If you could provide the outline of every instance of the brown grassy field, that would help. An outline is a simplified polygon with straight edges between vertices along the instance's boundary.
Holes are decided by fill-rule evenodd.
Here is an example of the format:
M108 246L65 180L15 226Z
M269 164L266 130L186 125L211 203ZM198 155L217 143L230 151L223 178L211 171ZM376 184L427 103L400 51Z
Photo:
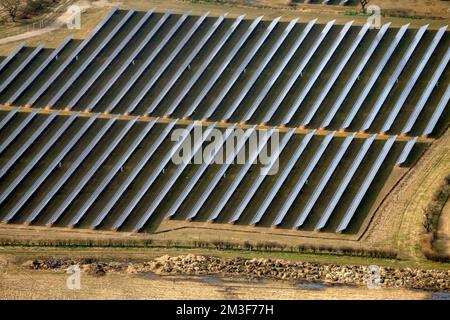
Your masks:
M138 299L224 299L228 300L251 299L261 300L268 299L309 299L313 300L322 299L407 299L433 299L433 293L401 289L370 290L366 288L352 287L329 287L314 289L302 288L290 283L265 281L261 282L236 281L232 279L212 278L167 277L147 278L141 276L123 275L114 274L99 278L91 276L82 277L81 290L69 290L66 286L66 275L61 273L15 270L7 269L8 275L0 275L0 299Z
M139 275L120 273L109 273L102 277L98 277L81 273L81 290L68 290L66 283L67 275L61 271L39 271L27 269L21 265L25 260L43 256L81 258L100 258L104 260L113 259L117 261L145 261L165 253L174 255L180 252L175 249L133 249L129 250L119 249L51 249L1 248L0 253L0 299L187 299L225 299L229 300L242 299L374 299L436 299L437 295L430 292L392 288L385 288L378 290L371 290L365 287L351 286L338 286L298 283L290 281L256 280L250 280L234 278L225 278L214 276L163 276L152 274ZM192 253L199 253L198 250L187 250ZM305 261L306 255L301 259ZM326 261L331 262L333 258Z
M438 188L442 180L450 171L450 133L448 130L441 138L436 140L418 162L390 194L380 206L368 230L361 240L380 247L389 246L397 248L400 254L407 257L420 260L424 258L419 247L419 237L423 228L422 223L423 213L422 211L432 199L434 191Z
M218 16L228 12L228 17L235 17L245 13L248 19L262 15L269 20L281 16L283 20L290 20L296 18L306 21L318 18L318 23L324 23L336 18L336 23L343 24L353 19L355 25L362 25L368 19L364 16L359 16L348 13L358 11L358 7L349 7L313 5L303 5L296 7L289 6L287 1L255 1L253 6L243 5L243 1L233 1L223 4L207 2L193 2L185 0L141 0L119 1L90 1L72 1L76 4L80 3L83 7L87 5L93 5L82 13L81 30L71 30L63 28L44 33L38 32L31 34L29 39L14 41L0 46L0 55L6 55L23 40L28 46L35 46L43 42L47 48L55 48L67 35L72 34L75 39L83 39L106 14L112 6L117 5L125 9L135 8L141 10L154 9L161 12L169 9L176 13L191 10L192 14L198 14L209 11L211 16ZM388 12L392 12L401 17L393 16L384 17L382 22L392 22L392 27L398 27L406 23L411 23L411 28L429 24L429 29L435 29L442 26L450 17L448 1L430 1L404 0L395 2L384 0L371 1ZM16 28L8 23L8 27L4 27L0 33L0 39L17 34ZM9 30L13 30L13 34L8 34ZM23 27L23 22L18 24Z

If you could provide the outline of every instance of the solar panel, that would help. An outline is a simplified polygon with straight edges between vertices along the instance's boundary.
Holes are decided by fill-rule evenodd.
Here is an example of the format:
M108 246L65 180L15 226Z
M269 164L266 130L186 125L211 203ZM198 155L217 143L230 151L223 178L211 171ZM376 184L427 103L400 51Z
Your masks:
M354 161L344 177L326 208L322 214L320 219L316 226L315 225L315 230L320 230L325 226L329 219L333 211L343 194L348 185L353 177L355 173L376 137L376 133L367 138Z
M254 126L246 130L244 134L238 142L236 146L233 150L231 154L227 154L227 158L230 161L225 161L225 163L221 165L220 169L212 179L193 207L188 214L186 220L191 220L196 217L199 211L219 182L231 164L239 153L245 145L250 136L255 133L256 126Z
M391 127L396 118L405 102L409 94L412 90L416 82L429 60L442 37L445 33L447 26L446 26L439 29L425 53L422 57L420 63L416 67L413 74L410 78L408 82L396 102L392 110L382 128L380 132L386 132L391 129Z
M1 195L0 198L0 203L2 203L11 193L24 178L34 167L41 159L46 153L67 129L72 123L79 114L75 114L70 116L58 130L39 151L28 164L20 173Z
M225 16L220 16L216 21L208 30L194 48L185 59L183 63L177 68L177 70L170 80L167 82L163 89L161 89L158 95L144 113L147 114L151 114L168 93L169 91L184 72L197 55L203 48L207 42L223 21Z
M216 205L209 216L208 220L213 220L217 218L222 210L230 199L238 187L252 165L256 160L261 151L266 147L267 143L272 135L275 129L273 128L266 132L258 143L256 150L252 150L255 152L249 154L249 159L241 169Z
M68 35L63 41L46 59L25 81L14 93L8 100L8 104L13 104L20 96L36 79L42 72L55 58L66 46L72 39L72 37Z
M338 151L322 177L319 183L310 197L307 203L301 212L294 224L294 228L298 228L302 226L327 184L343 157L354 138L357 133L353 133L345 138Z
M365 35L370 27L370 24L366 23L361 29L349 48L341 59L338 65L332 74L327 82L320 91L319 95L314 101L314 103L305 117L302 121L302 125L304 126L308 125L313 118L320 106L340 75L342 71L345 67L352 56L354 52Z
M314 170L317 164L326 150L329 144L333 138L335 132L333 132L328 134L323 140L319 148L315 153L304 172L291 191L287 199L282 207L278 213L275 219L272 224L275 226L281 223L297 197L311 174Z
M66 109L72 109L75 105L100 76L106 69L122 51L134 36L142 27L147 21L151 15L152 15L153 11L149 11L144 15L134 27L127 35L117 46L113 51L103 63L89 79L85 83L82 88L78 90L77 94L66 104Z
M47 104L49 106L53 106L73 84L86 69L93 61L98 55L110 42L128 21L134 13L134 10L130 10L113 29L102 41L88 57L84 61L81 66L77 67L75 72L71 76L68 80L65 81L63 86L59 90L51 99Z
M18 45L8 56L8 57L3 60L0 64L0 71L3 70L4 67L20 52L24 46L23 42L22 44Z
M184 98L189 92L192 88L196 82L198 80L214 58L225 44L226 42L235 31L245 16L243 15L237 18L227 31L203 60L202 64L198 68L194 75L190 77L188 82L181 91L165 112L166 115L171 115L175 110Z
M255 194L267 175L262 173L261 173L249 188L246 193L244 198L243 198L234 212L232 216L229 220L229 223L233 223L238 220L245 209ZM274 155L271 156L271 162L265 167L267 168L266 173L270 171L273 167L275 163L279 158L280 155L290 140L295 130L296 129L290 129L285 135L282 140Z
M248 121L252 116L256 110L260 105L270 90L284 70L302 43L314 25L317 19L313 19L315 20L310 21L302 31L296 40L274 72L271 74L271 78L260 92L250 107L246 112L243 117L243 121Z
M166 217L170 218L174 215L183 202L190 193L198 181L199 181L203 174L214 159L217 156L223 145L235 128L237 124L232 124L225 132L223 138L224 139L220 141L214 140L216 144L214 151L205 158L200 167L192 177L189 181L187 185L181 192L176 199L171 207L167 212Z
M444 94L438 104L438 105L429 121L423 133L423 135L427 135L431 134L435 127L439 119L447 105L450 98L450 86L447 86L447 88Z
M11 75L0 84L0 93L4 91L16 78L19 73L26 68L35 57L37 54L41 52L43 48L43 44L41 44L35 48L27 57L11 74Z
M328 127L334 117L339 109L346 98L349 92L367 63L383 37L390 25L390 22L382 26L378 32L377 35L370 46L367 50L364 55L361 59L351 75L345 86L341 91L341 92L325 118L320 126L323 128Z
M110 19L113 15L118 9L116 6L114 9L112 9L102 22L96 26L87 38L83 40L67 59L61 64L55 72L54 71L48 80L44 83L26 104L27 105L31 105L35 103L39 98L50 86L68 66L89 43L92 39Z
M157 32L169 17L171 13L165 13L156 24L134 50L116 72L112 76L110 79L95 97L89 104L88 110L92 110L99 102L127 69L150 41ZM140 74L144 71L146 67L141 66L136 74ZM136 81L137 77L135 73L130 81L132 80ZM151 61L147 58L144 64L148 65ZM106 111L110 111L114 107L107 106ZM157 56L156 55L155 51L153 51L153 55ZM158 49L161 45L160 42ZM131 83L130 87L133 85ZM122 92L126 92L127 90Z
M3 127L6 126L11 119L16 114L19 109L19 107L14 107L16 108L11 109L8 113L2 120L0 123L0 129L1 131Z
M240 37L238 42L234 45L229 53L224 59L220 66L216 70L209 80L207 82L200 93L197 96L193 103L191 103L189 109L185 112L185 117L191 116L194 111L205 97L209 91L214 85L221 75L238 52L242 46L252 33L263 17L261 16L254 20L244 34Z
M32 213L26 218L25 223L31 223L39 214L42 210L55 195L66 181L67 181L74 172L89 153L93 148L92 143L90 143L83 151L81 155L77 158L59 180L55 183L50 191L45 193L45 196L34 209ZM81 132L85 133L96 120L99 114L95 114L89 118L83 126L80 131ZM97 139L100 140L100 138Z
M0 172L0 178L4 176L6 173L16 162L23 154L42 133L50 124L53 120L59 113L59 111L53 113L49 116L45 120L32 134L29 138L27 138L25 142L23 142L11 158L1 167Z
M144 185L141 186L138 191L133 198L129 201L127 206L121 213L114 223L112 229L116 230L121 227L124 222L134 209L139 202L161 173L161 172L173 157L190 134L195 125L199 125L197 121L188 125L185 129L184 135L172 146L170 150L158 164L156 168L145 181ZM146 220L146 214L138 220L140 221L133 226L133 231L137 232L142 228Z
M190 13L186 13L182 15L166 34L164 38L159 42L157 46L146 59L139 68L133 75L131 79L128 79L125 85L114 99L107 108L107 112L113 110L140 77L147 69L161 51L179 29L184 22Z
M268 53L264 56L263 61L259 63L258 67L254 72L246 83L244 87L240 90L238 95L233 101L229 107L227 107L227 111L222 118L223 120L227 120L231 117L242 101L250 91L253 86L266 67L292 30L296 23L297 23L298 19L294 19L288 24L282 34L277 39L277 40Z
M87 202L94 202L103 191L109 184L117 173L125 164L133 153L150 131L153 127L155 123L160 119L156 118L149 122L144 129L140 133L139 135L133 142L127 150L122 156L119 160L108 173L99 185L96 190L91 196ZM89 226L94 229L104 218L103 216L96 216L95 221Z
M199 151L203 144L206 140L217 123L211 123L205 131L199 141L194 142L194 146L190 154L190 159L186 162L179 164L176 170L161 190L157 194L155 198L145 212L145 215L139 219L138 223L133 227L134 231L138 231L147 223L148 219L152 216L154 212L160 204L163 199L169 192L177 180L183 172L189 163Z
M100 130L95 137L91 140L87 146L83 151L76 159L69 168L53 187L52 189L45 198L33 212L32 217L35 218L38 214L47 204L51 199L78 168L92 151L115 122L117 118L110 118L106 123ZM58 210L53 213L53 215L44 223L47 225L51 225L56 222L63 212ZM95 119L99 116L96 114L93 118ZM88 123L84 126L91 126Z
M408 157L418 138L419 137L416 137L412 138L406 143L404 148L402 152L397 160L396 165L401 165L406 161Z
M55 158L47 167L43 173L38 177L31 187L30 186L13 208L9 211L8 215L3 219L7 221L12 219L17 213L25 204L28 200L36 191L40 186L48 177L51 173L78 142L84 134L87 128L84 125L76 134L64 147Z
M73 225L77 224L80 220L86 213L98 197L103 191L116 172L119 171L123 163L119 165L116 164L108 173L92 194L87 201L84 202L83 206L79 209L70 222L69 225ZM123 137L127 136L126 135L137 120L137 118L135 118L129 122L128 126L124 128L124 133ZM136 144L136 142L144 138L139 136L138 139L134 141L131 147ZM148 132L149 127L141 132L140 136L144 133ZM125 154L127 157L131 154L127 151ZM154 122L151 122L150 128L153 126ZM119 136L119 140L124 139Z
M27 115L27 116L17 127L12 133L8 135L7 139L0 145L0 154L7 148L22 131L41 109L36 109L32 111Z
M288 109L288 113L284 116L281 123L286 124L290 121L299 107L306 97L316 81L338 47L350 28L354 21L349 21L351 22L346 23L337 36L333 43L328 49L327 53L325 55L321 60L318 66L314 70L307 83L297 97L294 102L292 106Z
M86 175L84 175L81 181L75 189L78 194L82 189L92 178L98 170L104 163L114 150L120 143L130 130L135 123L137 119L135 117L132 121L128 121L126 125L108 146L106 150L102 154L96 161L92 167L89 170ZM75 226L84 215L88 208L90 207L91 203L85 202L82 207L82 208L77 211L68 224L69 227Z
M286 166L284 167L282 172L270 190L263 202L259 207L255 215L250 223L252 225L257 224L261 219L274 198L280 189L282 185L288 176L300 157L310 141L316 130L313 130L306 135L302 140L300 144Z
M189 30L182 40L178 42L177 46L173 49L160 66L156 70L152 77L146 82L145 86L141 89L136 97L128 106L125 112L132 112L138 105L161 76L173 61L179 53L185 46L206 18L208 13L203 14Z
M261 47L265 41L269 36L275 27L278 22L279 22L280 18L277 18L271 22L264 32L259 38L245 58L236 69L228 80L226 84L223 85L221 90L209 107L206 113L202 118L207 119L213 114L223 99L227 94L241 75L252 60Z
M357 208L362 200L367 191L375 176L378 172L386 157L394 143L397 136L390 136L386 142L381 152L377 158L370 171L358 191L346 213L335 232L341 232L345 230L353 217Z
M328 22L310 48L305 56L299 64L277 97L275 101L271 104L271 108L269 110L265 115L262 121L264 123L268 122L272 117L278 109L284 99L287 95L290 90L301 75L303 70L306 66L325 37L328 33L335 21L335 20Z
M54 212L52 216L46 221L45 225L51 225L56 222L57 219L62 215L65 210L71 203L75 198L84 185L87 183L87 178L88 176L87 173L84 175L85 179L82 179L72 191L69 196L65 198L64 202L60 205L58 207ZM78 159L82 158L82 162L86 157L92 150L97 144L109 129L115 122L117 118L117 116L108 120L106 124L102 128L94 140L92 140L86 150L84 150L83 154L78 158L76 162L78 163ZM67 177L64 179L66 180L69 178Z
M413 40L404 54L388 81L385 85L382 92L378 97L375 104L372 108L360 131L364 131L369 129L377 115L383 104L390 92L392 88L398 79L401 73L408 62L413 52L417 46L428 26L429 25L425 25L418 30Z
M402 130L402 133L405 134L410 132L420 114L438 81L441 75L444 71L449 61L450 57L450 48L448 48L445 55L438 66L434 73L425 90L422 94L407 122Z
M349 127L354 118L360 109L363 103L367 97L373 86L386 65L403 36L407 29L410 24L406 24L401 27L397 33L396 36L386 51L382 58L378 63L375 70L371 74L370 79L366 82L364 87L357 100L353 106L350 112L341 126L341 128L345 128Z
M104 217L100 221L96 221L96 223L100 224L120 198L123 193L125 192L128 187L134 180L144 167L153 155L157 149L168 135L177 122L179 120L173 120L167 124L162 132L141 159L137 165L133 168L132 172L128 175L126 180L122 183L118 189L99 214L98 217Z

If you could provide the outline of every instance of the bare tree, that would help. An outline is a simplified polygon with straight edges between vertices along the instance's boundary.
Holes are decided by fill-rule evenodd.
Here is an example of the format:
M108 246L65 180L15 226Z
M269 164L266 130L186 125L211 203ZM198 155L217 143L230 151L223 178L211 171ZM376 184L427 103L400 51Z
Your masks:
M8 14L11 19L15 22L17 18L21 11L23 3L19 0L0 0L0 8L1 8Z
M359 0L361 5L361 12L366 13L366 8L370 0Z

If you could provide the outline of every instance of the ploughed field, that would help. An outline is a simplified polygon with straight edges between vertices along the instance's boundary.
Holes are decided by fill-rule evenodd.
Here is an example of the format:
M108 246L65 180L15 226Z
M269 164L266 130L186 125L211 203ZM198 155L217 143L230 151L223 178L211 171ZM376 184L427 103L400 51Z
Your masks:
M438 137L448 126L449 74L447 64L450 57L449 36L444 26L439 30L392 28L387 24L378 29L361 26L326 24L304 21L283 22L235 18L182 15L166 13L129 11L114 9L83 42L68 38L56 49L20 46L0 62L0 119L0 218L3 222L126 231L154 231L164 218L206 222L356 234L370 218L374 206L384 187L389 187L394 167L411 167L432 141L423 137ZM192 132L201 125L206 135L190 142L200 153L208 144L210 130L216 127L224 133L236 124L251 131L269 133L267 146L275 139L273 131L280 133L279 160L275 174L263 175L264 166L259 163L230 164L200 163L174 164L171 160L181 145L170 138L175 129L184 128ZM233 150L225 149L225 141L218 145L217 154L239 153L251 143L245 136L237 139ZM249 160L259 154L254 150L247 155Z

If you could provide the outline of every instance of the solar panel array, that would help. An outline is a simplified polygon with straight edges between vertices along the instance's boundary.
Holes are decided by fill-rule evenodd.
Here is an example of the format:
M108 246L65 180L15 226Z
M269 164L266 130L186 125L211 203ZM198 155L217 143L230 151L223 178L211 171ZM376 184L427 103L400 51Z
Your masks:
M396 30L387 23L378 30L352 24L338 25L333 21L321 26L315 20L307 22L256 19L247 21L243 16L235 18L198 16L153 12L125 11L115 9L82 42L67 37L55 50L20 46L2 61L0 68L0 103L19 106L99 112L179 118L202 119L254 124L285 125L290 127L321 128L332 130L364 131L371 133L422 135L437 105L437 100L444 95L448 74L446 67L449 55L442 55L448 48L449 37L445 26L435 31L426 27L412 29L407 24Z
M410 165L427 145L418 141L418 136L438 136L447 125L449 92L448 80L449 38L445 26L436 31L423 27L413 31L407 24L396 30L387 23L378 30L352 24L338 25L333 21L321 26L314 20L308 22L254 19L201 16L113 9L83 42L67 37L55 50L45 49L43 44L33 48L20 45L0 63L0 103L5 104L0 113L0 219L5 222L129 231L153 230L164 218L181 220L337 232L357 233L393 167ZM205 127L202 138L192 142L191 161L218 128L224 132L224 137L200 165L191 163L174 164L171 160L197 127ZM235 161L251 142L251 135L263 131L262 139L245 164L214 164L216 157L222 154ZM275 132L280 133L280 145L266 166L254 162L272 140ZM230 130L246 123L248 128L231 150L224 147L236 138L220 121ZM171 136L178 127L187 129L184 136L173 142ZM264 174L276 167L280 169L273 175ZM364 131L371 135L357 135L355 131Z

